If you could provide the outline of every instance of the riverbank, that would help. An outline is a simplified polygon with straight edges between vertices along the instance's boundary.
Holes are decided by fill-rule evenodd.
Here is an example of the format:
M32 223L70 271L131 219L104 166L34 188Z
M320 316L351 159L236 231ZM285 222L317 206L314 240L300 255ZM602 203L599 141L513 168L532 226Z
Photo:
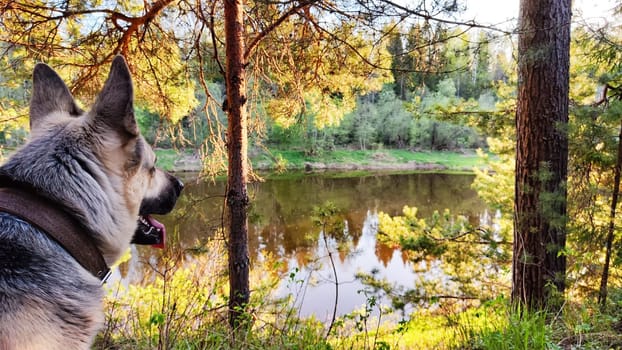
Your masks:
M429 171L471 171L475 168L485 167L485 163L475 150L467 150L462 152L393 150L335 150L314 156L306 155L303 151L289 150L272 150L257 152L251 152L250 157L254 169L263 171L326 170L346 171L359 170ZM188 151L177 151L169 149L157 149L158 161L159 166L169 171L187 172L194 171L199 171L203 168L200 157L196 152Z

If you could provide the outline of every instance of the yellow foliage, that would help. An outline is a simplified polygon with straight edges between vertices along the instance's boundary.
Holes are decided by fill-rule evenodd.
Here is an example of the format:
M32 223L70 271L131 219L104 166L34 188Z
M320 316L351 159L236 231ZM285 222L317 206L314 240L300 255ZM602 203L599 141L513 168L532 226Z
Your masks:
M287 128L295 124L297 120L296 116L300 115L302 112L302 108L300 103L297 98L287 97L275 99L271 99L267 101L265 107L268 112L276 123L282 127Z
M271 87L274 91L270 97L266 109L271 118L284 127L292 125L303 114L313 118L316 128L338 125L343 117L355 108L357 97L370 91L380 91L385 83L390 82L392 77L389 71L376 70L370 64L389 68L391 57L384 44L374 45L372 39L355 30L350 24L346 23L334 30L335 37L325 37L316 33L291 19L278 27L261 45L270 45L270 50L259 50L255 63L260 71L265 69L264 76L274 83ZM347 45L334 41L336 37L347 38Z

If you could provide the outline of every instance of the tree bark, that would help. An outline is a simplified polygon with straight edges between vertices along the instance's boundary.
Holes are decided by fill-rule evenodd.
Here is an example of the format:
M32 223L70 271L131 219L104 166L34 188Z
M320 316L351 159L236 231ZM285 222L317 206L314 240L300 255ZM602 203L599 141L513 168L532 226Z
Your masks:
M608 229L606 240L606 252L598 297L598 303L600 304L601 310L605 310L608 291L607 289L609 270L612 252L612 248L614 237L616 212L619 196L619 189L621 180L622 162L622 124L621 122L620 131L618 137L618 144L616 164L614 170L614 182L613 186Z
M229 233L228 248L230 292L229 309L229 324L235 329L246 324L243 320L250 295L249 280L248 230L247 217L248 198L247 189L247 122L246 99L246 80L244 51L243 0L224 0L226 50L226 75L228 128L227 133L228 169L227 205L229 217Z
M517 138L516 161L512 300L534 310L555 306L561 300L553 297L562 296L565 288L566 258L563 252L566 240L566 190L568 155L567 131L569 96L569 57L571 0L520 0L518 54L518 91L516 121Z

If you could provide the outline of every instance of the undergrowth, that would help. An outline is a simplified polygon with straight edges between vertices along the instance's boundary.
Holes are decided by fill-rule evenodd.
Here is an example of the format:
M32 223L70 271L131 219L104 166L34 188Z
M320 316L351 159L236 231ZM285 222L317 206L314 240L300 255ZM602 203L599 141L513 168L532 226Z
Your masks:
M139 255L133 257L122 270L141 269L145 272L140 283L119 282L108 285L105 326L98 336L93 349L304 349L312 350L337 349L387 350L392 349L491 349L495 350L514 349L622 349L622 292L614 290L610 293L609 306L603 313L588 301L566 304L561 312L555 314L533 313L513 309L506 298L500 297L476 305L455 303L451 306L441 305L425 309L416 309L401 320L386 317L392 310L385 305L380 305L378 295L367 294L367 303L351 313L337 318L329 334L329 326L313 318L302 319L298 317L297 307L304 303L304 294L278 298L274 296L280 281L286 280L293 286L306 283L295 271L287 271L271 257L255 262L251 275L252 296L248 311L253 326L243 334L230 331L227 320L227 297L229 293L225 270L225 252L222 242L213 241L198 245L196 249L174 252L170 250L156 259L146 259L142 263Z

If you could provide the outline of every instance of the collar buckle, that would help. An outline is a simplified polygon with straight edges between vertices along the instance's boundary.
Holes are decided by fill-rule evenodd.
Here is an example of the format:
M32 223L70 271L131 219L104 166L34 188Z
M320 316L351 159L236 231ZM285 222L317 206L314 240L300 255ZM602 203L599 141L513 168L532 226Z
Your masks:
M108 268L106 272L105 270L105 274L103 277L100 277L101 281L101 285L105 284L111 275L112 273L112 269ZM100 271L98 274L98 277L104 274L104 271Z

